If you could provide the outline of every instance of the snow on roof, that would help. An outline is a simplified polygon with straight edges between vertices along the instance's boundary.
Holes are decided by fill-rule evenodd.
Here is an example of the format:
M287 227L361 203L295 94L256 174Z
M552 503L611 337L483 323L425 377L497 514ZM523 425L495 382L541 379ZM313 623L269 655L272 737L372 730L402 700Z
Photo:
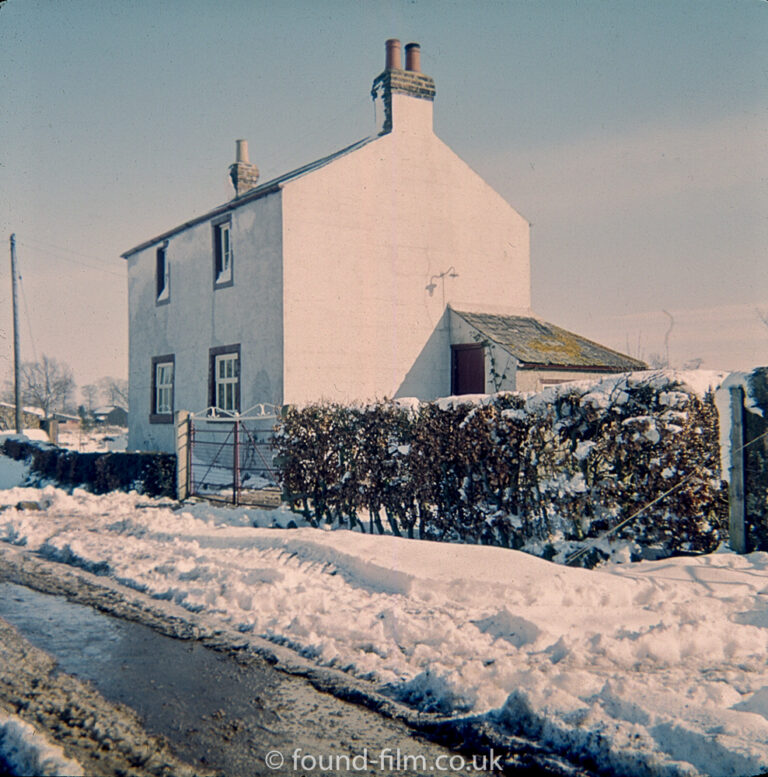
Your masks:
M645 363L608 348L555 325L532 316L503 315L460 311L453 311L491 341L505 349L525 366L592 368L597 370L630 371L648 369Z
M229 211L235 210L248 202L279 190L284 183L311 172L332 162L337 159L358 149L377 139L379 136L369 136L331 154L297 168L262 184L242 195L200 216L190 220L142 243L123 253L121 257L126 259L130 256L167 239L191 227Z
M30 406L22 406L22 412L32 415L43 417L44 413L42 409ZM15 410L15 404L6 402L0 402L0 407L7 408Z
M96 415L106 415L110 413L115 410L120 410L126 412L125 408L119 405L106 405L95 408L92 412Z

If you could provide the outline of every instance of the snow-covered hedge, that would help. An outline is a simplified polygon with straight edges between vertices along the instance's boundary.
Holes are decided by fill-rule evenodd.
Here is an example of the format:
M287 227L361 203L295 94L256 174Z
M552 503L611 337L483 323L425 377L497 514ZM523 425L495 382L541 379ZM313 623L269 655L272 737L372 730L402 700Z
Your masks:
M27 440L19 436L9 436L0 445L0 453L18 461L29 460L31 470L37 477L50 480L64 486L82 486L97 494L105 493L115 490L138 490L150 496L175 496L176 480L176 458L174 454L113 452L109 453L82 453L60 448L50 444Z
M492 544L554 555L553 541L560 547L598 536L669 490L676 488L616 534L633 542L637 554L641 547L654 547L661 553L710 551L727 533L727 495L720 478L717 417L711 395L701 396L667 373L643 373L606 378L598 383L554 387L535 395L507 393L469 399L457 397L430 403L387 401L359 408L326 403L286 409L275 440L285 495L314 525L328 523L437 540Z

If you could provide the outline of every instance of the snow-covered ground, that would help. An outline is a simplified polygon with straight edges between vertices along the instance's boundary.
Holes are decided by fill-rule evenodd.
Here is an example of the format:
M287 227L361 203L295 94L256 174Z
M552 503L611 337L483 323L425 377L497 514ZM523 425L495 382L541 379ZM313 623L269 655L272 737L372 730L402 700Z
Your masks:
M518 552L491 547L442 544L340 531L269 528L299 520L289 512L220 508L201 503L180 506L134 494L93 495L77 489L71 494L51 486L40 489L16 487L0 491L0 539L58 561L87 568L241 630L291 646L319 662L370 678L395 698L425 710L485 716L490 722L534 737L552 749L616 775L756 775L768 769L768 553L737 556L725 551L702 557L608 566L592 571L561 566ZM0 456L0 471L19 481L23 473ZM40 509L16 509L21 501L38 501Z
M4 760L12 770L11 774L37 775L41 777L81 777L84 773L80 764L66 757L62 748L51 743L46 736L29 724L12 714L7 714L0 710L0 769Z
M127 443L127 429L123 427L101 426L85 431L81 429L75 430L62 429L59 433L58 444L62 447L81 452L94 452L125 451Z

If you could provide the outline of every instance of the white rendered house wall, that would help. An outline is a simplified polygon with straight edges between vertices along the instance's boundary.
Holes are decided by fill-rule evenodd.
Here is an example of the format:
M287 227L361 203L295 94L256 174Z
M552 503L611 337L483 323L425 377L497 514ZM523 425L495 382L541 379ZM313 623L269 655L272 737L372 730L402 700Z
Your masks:
M414 395L427 399L450 393L450 335L446 305L450 303L468 310L521 311L530 309L529 224L431 131L431 102L397 94L392 95L395 121L391 132L318 170L286 183L283 192L284 236L284 306L285 402L301 402L322 398L343 401Z
M209 405L209 380L210 348L240 344L240 404L242 410L258 402L282 403L282 257L281 194L276 192L254 200L209 220L202 221L128 257L130 327L129 366L131 408L128 447L132 449L173 451L174 445L173 424L151 422L153 392L152 379L152 359L159 356L174 355L173 409L202 410ZM214 289L213 222L229 217L232 252L232 284ZM165 304L156 304L156 249L165 242L170 298Z

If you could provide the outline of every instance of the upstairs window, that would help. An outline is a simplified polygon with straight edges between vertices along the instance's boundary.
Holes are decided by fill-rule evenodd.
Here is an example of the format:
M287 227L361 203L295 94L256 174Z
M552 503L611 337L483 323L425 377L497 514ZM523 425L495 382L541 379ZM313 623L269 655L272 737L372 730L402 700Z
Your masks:
M231 240L231 225L229 220L213 224L214 277L214 287L224 286L232 284L232 272L233 256Z
M158 304L170 302L170 286L169 267L167 255L167 243L157 248L156 255L156 301Z
M174 355L165 355L152 358L152 404L150 418L150 423L172 423L174 408L174 389L175 359Z
M238 413L240 409L240 345L210 349L210 387L211 391L210 404L218 410L228 413Z

